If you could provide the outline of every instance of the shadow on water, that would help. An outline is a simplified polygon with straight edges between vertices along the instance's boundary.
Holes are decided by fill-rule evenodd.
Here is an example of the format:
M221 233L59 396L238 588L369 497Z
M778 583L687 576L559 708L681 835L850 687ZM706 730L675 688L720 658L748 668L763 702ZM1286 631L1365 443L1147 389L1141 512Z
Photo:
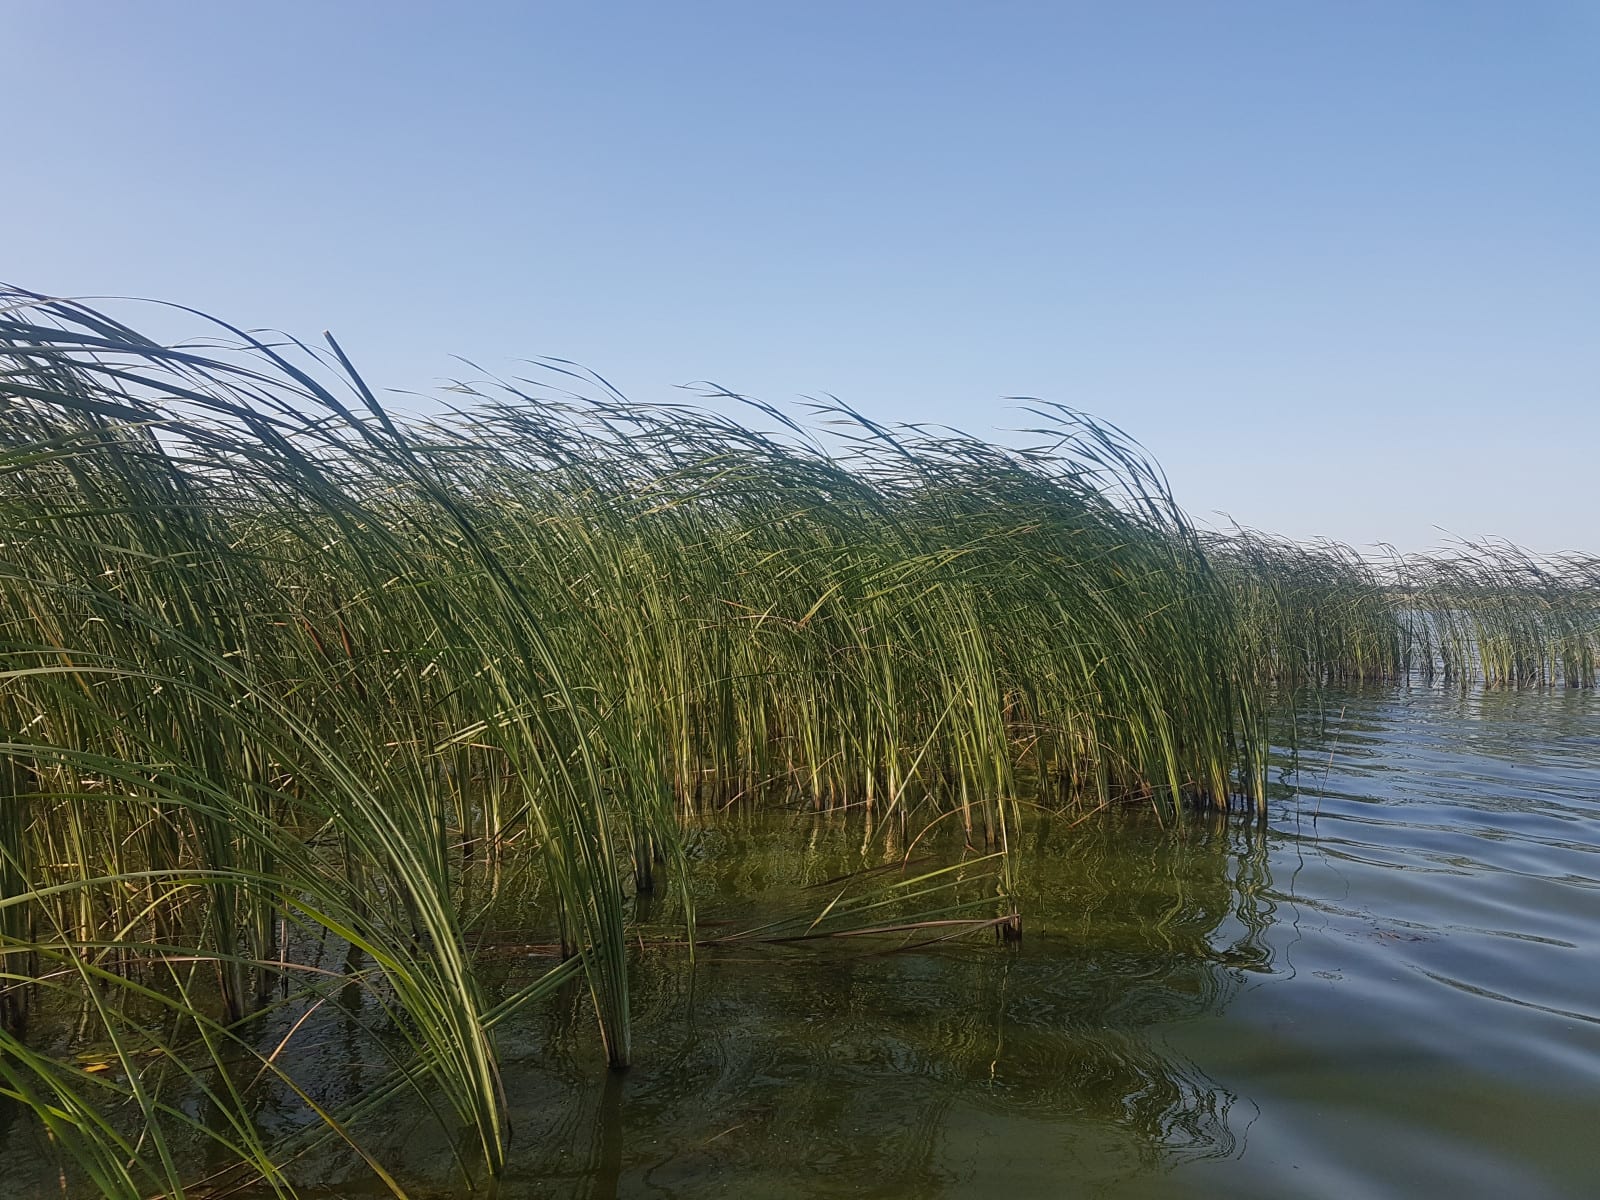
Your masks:
M587 991L579 976L501 1030L502 1070L512 1134L509 1167L494 1197L981 1196L1013 1184L1027 1194L1082 1194L1120 1180L1161 1178L1183 1163L1237 1159L1258 1110L1171 1043L1173 1031L1220 1017L1251 978L1271 971L1273 906L1265 828L1253 821L1202 813L1163 821L1147 811L1119 810L1082 819L1037 818L1022 833L1017 901L1026 917L1020 945L981 936L910 946L908 936L773 943L724 935L827 905L842 877L903 862L906 832L848 816L759 811L725 815L700 833L690 861L705 943L694 956L657 942L634 952L635 1067L609 1072L598 1047ZM360 1124L360 1139L420 1199L464 1195L456 1163L472 1155L423 1100L412 1095ZM359 992L332 995L285 1062L336 1104L357 1098L385 1073L382 1058L360 1026L375 1017ZM307 1196L380 1196L387 1190L334 1142L304 1157L296 1171ZM485 964L492 986L508 990L550 963L538 929L526 948ZM302 1109L262 1087L255 1116L263 1130L282 1137L305 1119ZM636 917L648 932L669 930L676 915L670 893L642 899ZM960 860L962 844L932 836L916 846L922 865ZM11 1149L40 1162L38 1147Z
M1020 946L974 939L902 950L894 939L776 945L739 942L703 947L691 973L682 955L652 950L636 959L637 1066L622 1074L607 1072L594 1048L582 986L574 984L543 1014L506 1033L504 1072L515 1134L502 1196L911 1196L987 1194L995 1178L1073 1171L1086 1180L1165 1171L1177 1161L1237 1156L1254 1109L1166 1043L1165 1030L1222 1011L1251 973L1271 970L1271 950L1262 936L1272 919L1264 830L1252 822L1201 816L1163 824L1147 814L1122 812L1079 821L1039 821L1026 834L1021 902L1028 924ZM892 836L864 840L860 821L748 813L706 832L696 885L708 927L827 901L814 884L904 853ZM449 1152L422 1123L394 1129L393 1146L420 1185Z

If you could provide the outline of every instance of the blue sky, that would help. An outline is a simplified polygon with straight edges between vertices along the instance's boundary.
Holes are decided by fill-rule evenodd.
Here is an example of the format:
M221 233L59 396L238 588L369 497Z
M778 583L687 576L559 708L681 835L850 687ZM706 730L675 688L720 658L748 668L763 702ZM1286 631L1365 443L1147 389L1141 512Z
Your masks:
M1417 550L1456 535L1500 534L1541 550L1600 547L1600 6L1587 2L1100 3L273 4L0 0L10 122L7 185L0 189L0 279L57 294L136 294L191 303L242 324L337 335L375 384L422 389L456 372L456 353L498 369L539 353L582 360L640 400L683 397L673 387L704 378L773 401L829 391L879 418L944 422L987 433L1021 422L1001 397L1043 395L1116 421L1152 449L1196 518Z

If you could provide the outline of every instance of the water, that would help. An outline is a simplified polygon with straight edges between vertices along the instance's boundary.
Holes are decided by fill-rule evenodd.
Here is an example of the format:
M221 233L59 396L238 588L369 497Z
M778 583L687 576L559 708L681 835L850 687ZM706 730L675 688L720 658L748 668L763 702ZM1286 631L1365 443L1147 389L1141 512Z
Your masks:
M746 947L703 954L691 1002L677 970L643 970L636 1068L609 1078L596 1061L587 1029L525 1031L506 1056L518 1147L506 1194L665 1197L1196 1197L1589 1197L1600 1191L1600 705L1583 693L1461 695L1419 690L1348 696L1329 705L1329 735L1305 747L1299 778L1280 775L1267 824L1203 816L1166 826L1144 815L1051 822L1029 831L1026 938L1016 949L985 942L875 955L862 946ZM746 913L752 893L775 910L832 894L794 889L884 854L859 823L783 817L714 833L705 862L724 865L701 899L706 916Z
M622 1074L604 1070L581 987L514 1021L504 1034L504 1071L514 1135L502 1197L1199 1197L1591 1197L1600 1183L1600 696L1573 692L1472 695L1423 690L1356 693L1328 704L1328 734L1305 745L1299 775L1277 774L1268 819L1198 815L1164 822L1145 811L1035 820L1023 836L1025 938L1013 947L983 938L898 950L904 938L788 944L743 941L704 950L692 974L668 951L637 956L635 1067ZM823 908L838 889L822 881L905 854L898 833L848 818L770 812L725 820L697 837L694 880L707 933ZM365 1138L419 1196L454 1196L448 1137L414 1104ZM346 1157L306 1165L331 1197L387 1194ZM917 849L952 853L936 835Z

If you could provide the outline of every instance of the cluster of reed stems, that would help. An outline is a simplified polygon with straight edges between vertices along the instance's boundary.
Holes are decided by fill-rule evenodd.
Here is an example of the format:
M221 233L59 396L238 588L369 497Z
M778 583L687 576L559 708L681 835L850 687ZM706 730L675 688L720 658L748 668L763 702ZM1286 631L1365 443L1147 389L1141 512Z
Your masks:
M1600 557L1577 553L1541 558L1504 541L1459 542L1443 553L1404 556L1387 549L1367 556L1334 541L1307 546L1244 531L1206 538L1206 551L1234 594L1246 656L1260 675L1280 683L1342 684L1409 680L1463 687L1594 687L1600 680Z
M360 1116L409 1089L468 1136L461 1171L492 1179L508 1153L494 1029L570 977L584 980L609 1061L630 1061L629 896L674 886L694 941L682 832L725 806L769 800L867 810L879 821L956 824L994 867L980 925L1016 933L1014 840L1024 806L1262 803L1271 694L1285 679L1390 678L1426 660L1454 680L1594 682L1595 564L1470 557L1412 563L1404 579L1382 580L1357 557L1244 537L1208 542L1188 524L1152 463L1123 434L1067 410L1037 405L1036 448L1016 451L948 431L884 426L832 402L804 419L757 404L743 421L699 407L633 405L567 363L544 362L539 381L461 383L425 417L379 401L331 339L320 349L211 322L208 341L166 346L94 308L11 290L0 294L0 1093L45 1128L73 1179L107 1196L203 1195L243 1184L292 1195L295 1155L317 1137L343 1139L396 1194L404 1190L354 1132ZM557 955L533 976L491 995L473 948L513 870L533 870ZM293 1064L293 1041L333 1007L356 1012L391 1069L387 1083L337 1110ZM894 884L917 920L936 913L948 881L938 872ZM295 1135L268 1134L255 1116L267 1091L308 1114ZM880 922L894 895L839 908Z

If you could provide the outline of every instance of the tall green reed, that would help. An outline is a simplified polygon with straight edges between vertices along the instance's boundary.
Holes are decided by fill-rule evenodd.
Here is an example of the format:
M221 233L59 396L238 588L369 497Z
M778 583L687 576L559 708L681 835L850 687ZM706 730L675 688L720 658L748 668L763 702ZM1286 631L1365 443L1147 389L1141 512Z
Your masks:
M884 426L831 400L799 415L713 392L721 408L634 405L567 363L548 361L534 379L462 381L422 413L382 403L333 341L320 349L211 322L207 341L167 347L90 307L13 291L0 296L0 874L0 1089L37 1116L84 1178L107 1195L184 1194L202 1157L291 1195L297 1139L267 1137L252 1115L265 1087L303 1107L312 1127L363 1155L357 1118L406 1088L470 1134L463 1172L497 1174L508 1150L494 1029L575 971L584 979L610 1063L630 1061L629 894L677 886L694 941L682 832L730 805L772 800L867 813L908 831L958 821L972 850L996 855L989 901L961 895L963 920L1018 934L1018 830L1025 807L1263 803L1268 704L1275 686L1430 671L1509 684L1595 679L1594 564L1493 557L1407 561L1389 575L1346 550L1196 534L1156 468L1124 433L1066 409L1035 404L1032 449L1007 449L951 431ZM358 1103L338 1104L292 1064L295 1039L338 1008L357 1010L390 1081ZM488 991L473 942L499 921L547 922L565 959L498 997ZM27 1013L38 1004L76 1004L103 1057L88 1063L29 1039ZM532 873L546 904L532 915L504 900ZM203 1094L216 1119L200 1122L181 1097ZM882 911L869 896L829 920Z

